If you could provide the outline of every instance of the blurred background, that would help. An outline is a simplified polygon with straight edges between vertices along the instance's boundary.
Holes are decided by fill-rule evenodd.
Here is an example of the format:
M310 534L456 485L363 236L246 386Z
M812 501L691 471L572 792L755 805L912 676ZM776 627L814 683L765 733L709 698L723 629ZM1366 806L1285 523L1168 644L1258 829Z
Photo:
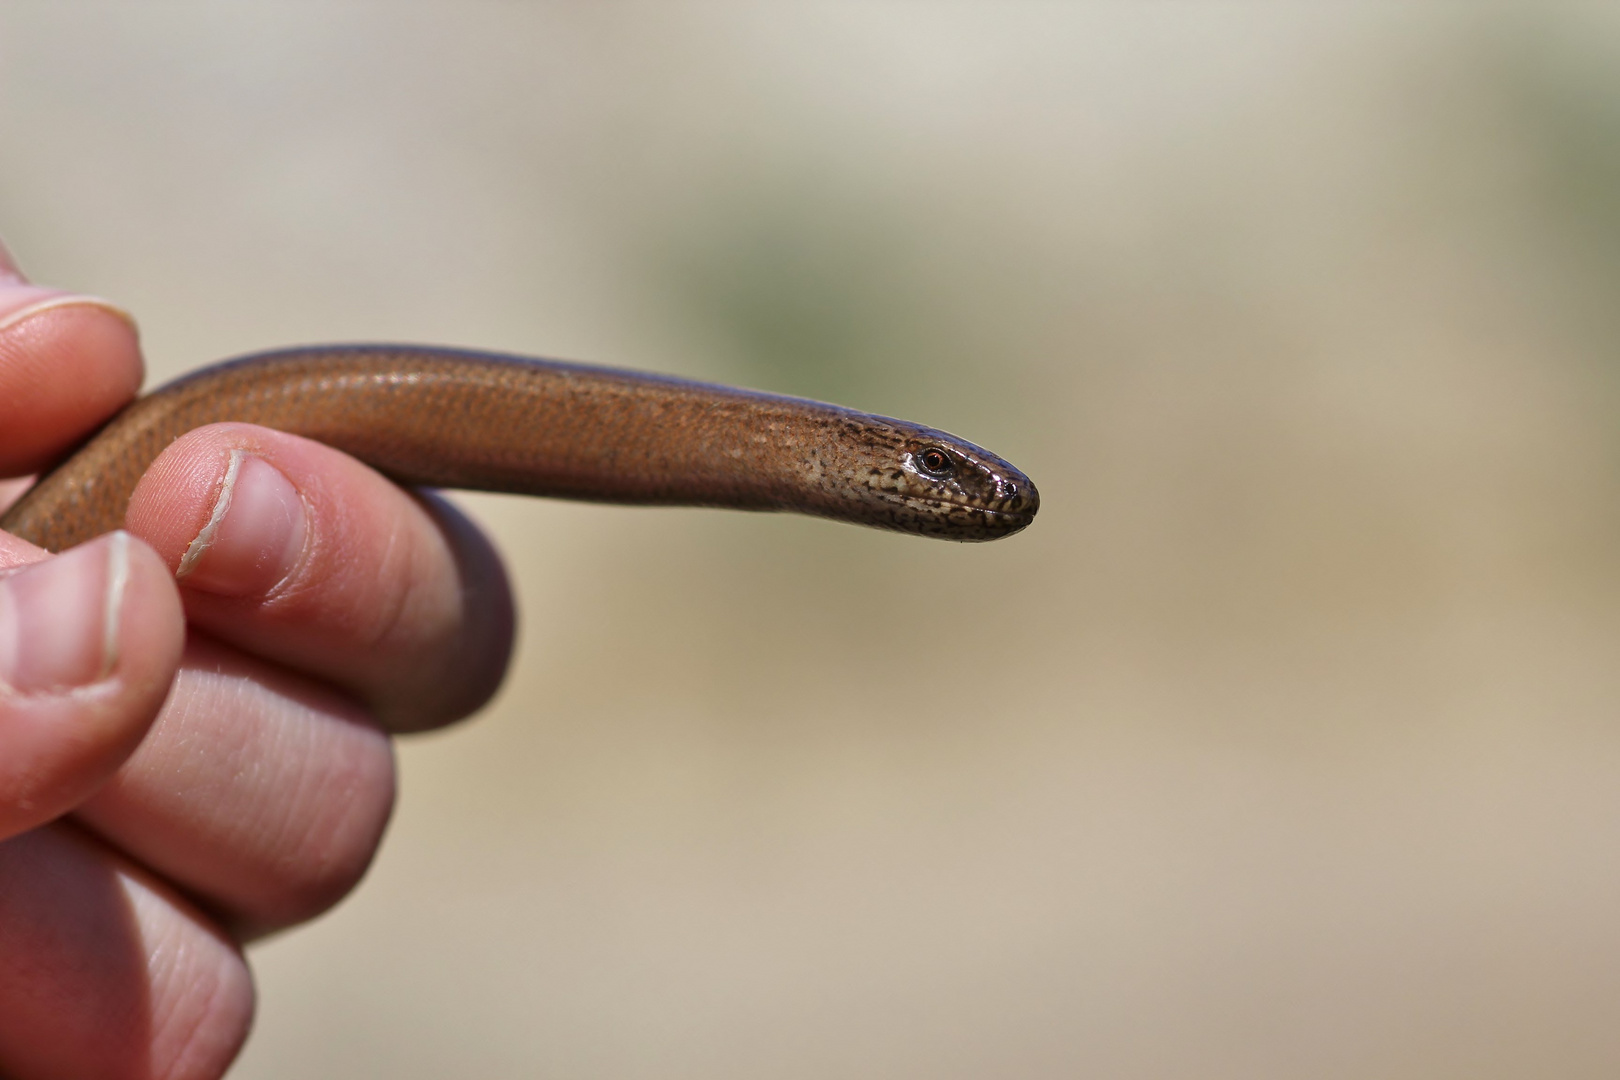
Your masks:
M8 3L0 11L0 233L35 279L113 297L140 318L154 381L224 356L276 345L366 338L462 344L630 366L831 399L944 427L1007 455L1037 480L1045 508L1029 532L992 546L950 546L808 520L471 497L462 501L495 532L523 594L521 649L502 697L471 724L402 744L403 794L388 843L366 884L331 916L254 948L262 1012L235 1077L1612 1077L1620 1073L1620 302L1620 13L1603 5L1030 3Z

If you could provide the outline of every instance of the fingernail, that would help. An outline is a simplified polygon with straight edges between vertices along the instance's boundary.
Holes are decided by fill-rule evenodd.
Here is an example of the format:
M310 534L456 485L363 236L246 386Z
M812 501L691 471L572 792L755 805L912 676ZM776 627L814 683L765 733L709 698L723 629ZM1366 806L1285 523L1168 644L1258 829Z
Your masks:
M294 571L302 555L306 533L304 503L290 480L266 460L233 449L208 521L183 554L175 576L187 586L223 595L240 596L267 593Z
M19 278L0 273L0 332L45 312L74 306L95 307L116 315L134 328L136 324L134 319L127 311L104 299L26 284Z
M117 666L122 603L129 572L129 535L120 531L0 578L0 688L19 694L53 693L89 685L107 678Z

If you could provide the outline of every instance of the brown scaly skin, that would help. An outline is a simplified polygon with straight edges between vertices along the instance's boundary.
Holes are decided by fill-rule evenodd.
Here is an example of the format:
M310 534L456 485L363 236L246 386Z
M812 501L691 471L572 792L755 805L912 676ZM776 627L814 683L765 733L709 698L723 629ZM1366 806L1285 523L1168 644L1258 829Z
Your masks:
M150 463L178 436L208 423L246 421L311 438L347 452L404 485L461 488L612 502L792 511L945 539L982 542L1027 527L1039 507L1038 492L1025 475L993 454L948 434L915 424L806 400L631 372L470 351L395 345L311 346L254 355L206 368L135 401L40 481L0 519L0 527L55 552L121 526L130 494Z

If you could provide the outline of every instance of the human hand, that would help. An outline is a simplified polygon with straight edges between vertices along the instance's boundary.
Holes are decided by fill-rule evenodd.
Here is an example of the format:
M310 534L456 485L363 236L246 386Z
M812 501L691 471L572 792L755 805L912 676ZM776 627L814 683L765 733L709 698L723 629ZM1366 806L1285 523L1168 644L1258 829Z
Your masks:
M323 912L356 885L376 849L391 807L395 782L389 733L442 725L477 709L497 688L511 648L512 610L503 570L488 542L445 502L404 493L361 464L316 443L244 424L200 428L167 449L132 496L125 534L113 534L54 557L0 532L0 1074L9 1078L133 1076L162 1080L221 1076L248 1032L254 995L240 943ZM135 393L142 371L133 325L108 305L26 285L0 250L0 477L34 472L90 432ZM21 489L0 487L0 507Z

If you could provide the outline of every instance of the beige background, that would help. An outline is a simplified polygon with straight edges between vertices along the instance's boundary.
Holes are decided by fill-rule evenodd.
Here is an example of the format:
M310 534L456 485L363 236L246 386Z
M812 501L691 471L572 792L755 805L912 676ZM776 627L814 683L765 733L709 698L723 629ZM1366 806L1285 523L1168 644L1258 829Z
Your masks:
M805 520L473 498L523 589L522 649L502 698L476 722L403 745L404 793L387 847L362 890L328 918L255 949L262 1016L236 1077L1612 1077L1620 1073L1620 346L1620 21L1589 8L1136 4L146 4L8 1L0 11L0 230L36 278L113 296L141 318L154 376L268 345L379 337L487 346L675 372L830 398L938 424L1003 452L1034 475L1046 507L1030 532L995 546L947 546Z

